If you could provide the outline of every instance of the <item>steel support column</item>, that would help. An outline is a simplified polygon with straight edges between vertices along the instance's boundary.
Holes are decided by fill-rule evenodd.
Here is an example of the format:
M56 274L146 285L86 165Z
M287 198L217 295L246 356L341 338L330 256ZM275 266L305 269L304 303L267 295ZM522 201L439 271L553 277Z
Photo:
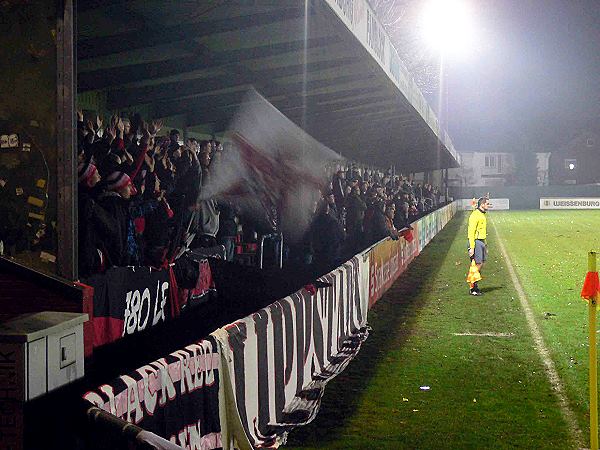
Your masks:
M58 194L57 205L57 228L58 234L57 267L58 275L70 280L74 280L78 278L77 261L77 190L75 118L74 103L76 92L75 60L74 9L73 0L62 0L57 3L57 116L57 150L58 154L57 179Z

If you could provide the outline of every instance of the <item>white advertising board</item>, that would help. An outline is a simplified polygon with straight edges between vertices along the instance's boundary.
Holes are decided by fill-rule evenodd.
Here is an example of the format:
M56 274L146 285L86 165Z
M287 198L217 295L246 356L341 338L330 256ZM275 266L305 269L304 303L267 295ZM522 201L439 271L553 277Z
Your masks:
M600 198L540 198L540 209L600 209Z
M510 200L507 198L490 198L490 205L489 210L510 210ZM473 204L473 199L461 199L461 208L468 211L473 209L472 202Z
M509 198L493 198L491 199L490 200L490 204L489 209L492 210L509 210L510 208L510 202Z

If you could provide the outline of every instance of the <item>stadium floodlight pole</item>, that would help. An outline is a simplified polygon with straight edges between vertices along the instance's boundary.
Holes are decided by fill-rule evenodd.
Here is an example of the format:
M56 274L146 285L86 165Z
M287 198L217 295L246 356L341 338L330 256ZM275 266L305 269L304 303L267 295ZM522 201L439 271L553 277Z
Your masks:
M448 108L449 96L448 69L452 60L457 61L464 58L474 50L476 43L475 23L472 9L468 0L428 0L424 2L421 14L420 27L426 46L435 53L439 53L439 87L437 103L440 125L448 131L449 125L449 112Z
M588 269L581 294L582 297L588 301L589 323L589 380L590 402L590 446L591 450L598 450L598 408L597 373L597 355L596 336L597 310L600 293L600 284L597 269L597 253L592 251L588 253Z

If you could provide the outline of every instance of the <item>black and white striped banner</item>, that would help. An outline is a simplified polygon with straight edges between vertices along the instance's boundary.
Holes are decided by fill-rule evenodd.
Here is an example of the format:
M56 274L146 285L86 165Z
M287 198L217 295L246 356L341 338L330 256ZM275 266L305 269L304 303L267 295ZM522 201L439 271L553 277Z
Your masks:
M368 260L359 255L319 280L332 285L318 289L314 295L305 290L301 290L245 318L217 331L214 335L220 340L223 358L229 378L233 402L227 410L237 409L242 427L246 436L234 436L240 448L277 447L284 442L289 429L311 422L316 415L326 383L342 371L357 353L368 334L366 324L368 305ZM231 431L241 427L230 426Z

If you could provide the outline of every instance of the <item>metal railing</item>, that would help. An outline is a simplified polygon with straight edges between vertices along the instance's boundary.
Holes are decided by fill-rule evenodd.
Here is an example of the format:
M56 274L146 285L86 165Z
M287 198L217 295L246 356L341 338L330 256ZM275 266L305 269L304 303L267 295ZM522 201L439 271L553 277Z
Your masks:
M265 240L270 239L275 243L275 248L277 252L276 258L279 268L283 268L283 248L284 244L283 233L273 233L271 234L263 235L260 240L259 251L259 268L263 269L264 261L264 246Z
M95 406L91 405L84 410L87 417L87 427L91 438L96 438L93 445L95 449L109 449L160 450L177 450L182 448L157 435L141 428L131 423L125 421ZM107 443L106 435L111 435L118 438ZM100 438L104 435L104 439Z

